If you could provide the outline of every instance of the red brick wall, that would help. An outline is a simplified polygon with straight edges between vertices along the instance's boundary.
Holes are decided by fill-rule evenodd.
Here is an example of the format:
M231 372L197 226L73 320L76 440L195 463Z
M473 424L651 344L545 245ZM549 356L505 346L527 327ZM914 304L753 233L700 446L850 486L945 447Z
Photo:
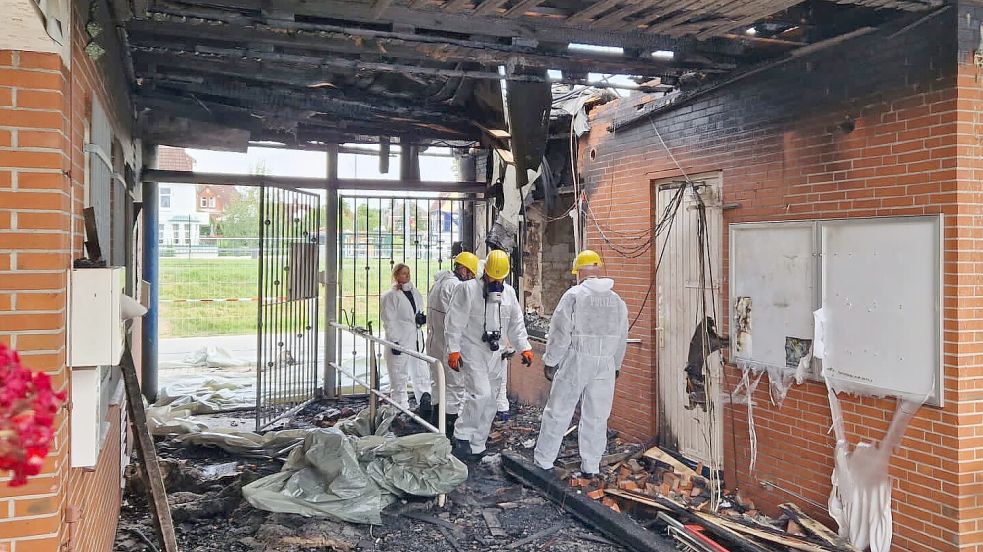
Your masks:
M120 406L111 406L107 417L110 422L108 436L99 456L95 470L72 469L70 474L68 504L77 508L78 520L69 526L67 537L73 549L82 552L107 552L112 549L122 496L120 456Z
M70 229L71 183L66 174L71 167L67 143L68 129L66 92L68 79L58 55L0 51L0 339L19 351L26 366L51 374L56 389L68 389L70 380L66 367L65 322L67 310L67 271L71 257ZM57 419L58 432L51 456L44 472L24 487L9 489L0 482L0 522L0 547L6 545L15 552L26 550L53 550L63 535L62 520L68 476L68 417L64 411Z
M126 104L126 92L110 91L110 82L118 83L121 77L107 78L111 56L96 64L85 55L80 13L76 12L71 71L58 55L17 51L0 51L0 340L18 350L27 366L50 373L57 389L70 390L70 371L66 366L67 278L73 256L81 256L83 236L82 213L84 192L85 158L83 150L92 97L97 94L113 122L116 136L125 143L130 135L130 109ZM0 477L0 550L15 552L55 552L69 537L64 511L71 505L83 513L73 532L99 547L74 549L87 551L106 551L118 521L118 498L106 499L118 495L119 439L111 434L101 454L111 462L92 473L70 469L68 408L58 417L55 443L44 472L24 486L12 490L6 486L7 477ZM103 474L116 469L115 483Z
M983 419L976 406L981 371L978 272L979 174L963 170L961 155L972 155L973 168L983 169L974 128L977 115L961 112L965 87L973 87L974 109L983 108L979 84L961 64L957 92L956 29L967 25L964 11L954 9L892 39L883 32L774 69L611 133L610 124L637 113L637 98L603 106L592 113L592 130L581 157L593 208L601 224L628 233L650 228L654 219L652 181L682 175L654 132L654 124L687 174L721 171L724 203L740 203L740 208L724 211L722 290L727 308L727 223L756 221L930 214L945 213L944 271L945 409L922 408L893 460L895 550L976 550L979 490L983 490L976 450L983 442L976 435ZM764 380L756 396L757 467L748 474L748 430L744 406L724 409L725 477L772 515L778 503L793 500L815 515L824 516L826 510L760 485L766 480L823 505L829 496L834 441L828 432L831 422L824 385L811 383L793 387L781 409L771 406ZM641 347L631 347L617 389L611 426L639 439L655 435L657 423L654 289L631 336L643 339ZM636 259L618 258L587 225L592 245L608 256L606 265L634 318L652 281L653 252ZM844 398L846 425L852 441L881 439L893 414L894 400ZM848 115L856 119L855 131L845 132L838 126ZM729 366L727 380L736 384L740 372ZM979 18L972 14L970 28L979 29Z

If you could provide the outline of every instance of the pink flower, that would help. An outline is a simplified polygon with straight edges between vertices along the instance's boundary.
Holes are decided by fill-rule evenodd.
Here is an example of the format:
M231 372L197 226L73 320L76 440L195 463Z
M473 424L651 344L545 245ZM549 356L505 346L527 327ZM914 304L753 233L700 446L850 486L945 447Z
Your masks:
M66 398L65 392L56 393L52 390L50 377L43 373L34 373L21 365L19 355L8 347L0 343L0 469L13 472L9 486L14 487L26 484L27 477L39 474L49 452L53 434L52 427L59 408Z

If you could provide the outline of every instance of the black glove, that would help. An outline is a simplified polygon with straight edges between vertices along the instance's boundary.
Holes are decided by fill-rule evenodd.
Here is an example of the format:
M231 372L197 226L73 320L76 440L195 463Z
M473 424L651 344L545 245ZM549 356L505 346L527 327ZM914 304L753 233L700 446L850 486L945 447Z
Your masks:
M554 376L558 369L558 367L554 366L544 366L544 377L548 380L553 382Z
M427 318L425 314L421 312L417 312L415 316L415 323L419 326L426 324Z
M399 350L391 348L391 353L396 356L403 354L399 351ZM398 342L394 342L397 344L398 344Z

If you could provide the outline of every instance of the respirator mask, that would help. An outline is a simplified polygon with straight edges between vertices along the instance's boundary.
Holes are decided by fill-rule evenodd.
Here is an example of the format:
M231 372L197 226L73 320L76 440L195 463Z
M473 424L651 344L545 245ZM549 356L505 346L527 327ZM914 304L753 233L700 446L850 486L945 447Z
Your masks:
M484 292L486 303L495 304L500 304L502 300L502 294L504 291L504 284L499 281L489 281L491 282L486 282Z

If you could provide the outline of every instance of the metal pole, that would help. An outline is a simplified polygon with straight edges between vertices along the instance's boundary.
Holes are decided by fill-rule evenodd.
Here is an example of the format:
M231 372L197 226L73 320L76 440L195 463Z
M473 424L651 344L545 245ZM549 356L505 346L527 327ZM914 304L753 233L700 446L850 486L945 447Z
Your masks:
M142 277L148 284L149 294L148 301L149 309L142 319L141 376L142 393L152 405L156 401L158 392L158 327L159 305L159 213L158 184L154 182L143 182L142 189L143 244ZM142 152L145 167L155 167L157 159L156 145L147 145Z
M324 293L325 313L325 353L324 376L324 395L328 398L337 398L337 374L332 364L337 358L337 332L331 325L337 318L338 280L337 276L338 228L338 191L335 183L338 177L338 144L328 144L326 147L327 159L325 192L325 289Z
M376 353L376 342L368 341L368 348L370 371L370 385L369 402L370 424L370 432L374 435L376 431L376 421L378 402L376 394L379 390L378 375L378 369Z

